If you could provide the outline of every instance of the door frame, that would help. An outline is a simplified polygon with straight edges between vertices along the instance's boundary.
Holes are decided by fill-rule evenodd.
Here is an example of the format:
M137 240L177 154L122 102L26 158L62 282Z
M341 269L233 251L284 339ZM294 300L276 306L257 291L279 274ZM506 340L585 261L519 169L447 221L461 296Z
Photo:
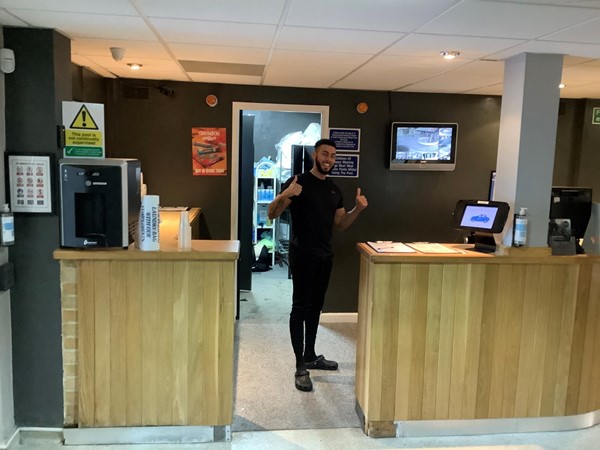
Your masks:
M239 138L240 134L240 113L245 110L258 110L269 111L292 112L321 113L321 137L329 137L329 105L308 105L286 104L261 103L243 102L232 102L232 137L231 160L231 188L230 235L230 240L238 240L239 204L239 198L238 194L240 170L239 163L240 142Z

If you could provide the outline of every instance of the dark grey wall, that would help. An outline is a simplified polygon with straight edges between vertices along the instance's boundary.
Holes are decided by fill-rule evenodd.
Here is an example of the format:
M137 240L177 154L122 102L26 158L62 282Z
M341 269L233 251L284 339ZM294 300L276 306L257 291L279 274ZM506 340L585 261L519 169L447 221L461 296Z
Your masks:
M10 250L10 260L14 262L16 283L11 292L15 418L17 425L58 426L62 425L62 382L61 319L59 277L59 265L52 257L52 253L59 245L59 215L36 215L20 213L15 215L15 244ZM25 154L46 153L59 157L56 126L61 123L61 100L71 100L72 91L70 73L70 40L51 30L14 28L5 27L4 32L4 44L15 51L16 71L5 78L6 90L6 151Z
M582 121L583 123L583 130L581 144L581 153L578 177L578 184L584 186L589 186L593 188L593 198L595 202L600 202L600 124L592 124L592 116L593 108L600 108L600 100L591 100L587 99L585 103L585 110Z

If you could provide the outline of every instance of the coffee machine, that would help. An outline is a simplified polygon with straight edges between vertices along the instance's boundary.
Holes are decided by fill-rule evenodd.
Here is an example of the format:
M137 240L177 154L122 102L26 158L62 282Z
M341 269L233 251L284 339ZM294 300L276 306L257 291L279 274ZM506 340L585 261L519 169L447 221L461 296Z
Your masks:
M134 241L139 218L141 191L141 166L139 160L110 158L94 159L78 158L59 159L61 202L61 247L82 248L127 247Z

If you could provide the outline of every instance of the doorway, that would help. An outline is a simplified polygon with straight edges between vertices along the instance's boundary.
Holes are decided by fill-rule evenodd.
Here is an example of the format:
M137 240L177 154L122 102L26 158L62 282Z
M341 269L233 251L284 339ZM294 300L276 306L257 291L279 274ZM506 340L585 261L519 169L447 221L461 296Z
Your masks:
M287 177L286 164L282 164L282 160L285 156L281 148L286 137L293 139L295 134L308 134L309 125L315 121L320 127L320 132L317 138L328 135L329 129L329 107L322 105L293 105L233 102L231 192L231 226L230 233L231 239L240 239L240 259L238 263L238 301L236 307L236 317L239 318L240 305L239 290L252 291L252 265L255 260L253 246L260 237L257 233L269 235L273 242L272 266L279 262L276 258L278 241L277 234L277 226L273 223L273 231L262 229L256 230L257 221L255 216L257 212L255 207L256 191L260 187L254 175L256 164L261 160L270 159L273 163L276 177L273 195L277 194L281 178Z

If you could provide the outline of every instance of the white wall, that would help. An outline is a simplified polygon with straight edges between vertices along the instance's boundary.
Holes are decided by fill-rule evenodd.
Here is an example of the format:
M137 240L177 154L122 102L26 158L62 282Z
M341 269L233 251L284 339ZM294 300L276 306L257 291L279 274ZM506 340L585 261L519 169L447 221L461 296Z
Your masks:
M11 317L10 306L10 291L0 292L0 445L6 442L11 436L15 428L14 415L12 364ZM5 132L5 101L4 74L0 73L0 202L4 204L5 194L5 187L4 154L6 145ZM8 249L5 247L0 247L0 265L8 261ZM0 48L2 47L3 41L3 34L2 27L0 27Z

